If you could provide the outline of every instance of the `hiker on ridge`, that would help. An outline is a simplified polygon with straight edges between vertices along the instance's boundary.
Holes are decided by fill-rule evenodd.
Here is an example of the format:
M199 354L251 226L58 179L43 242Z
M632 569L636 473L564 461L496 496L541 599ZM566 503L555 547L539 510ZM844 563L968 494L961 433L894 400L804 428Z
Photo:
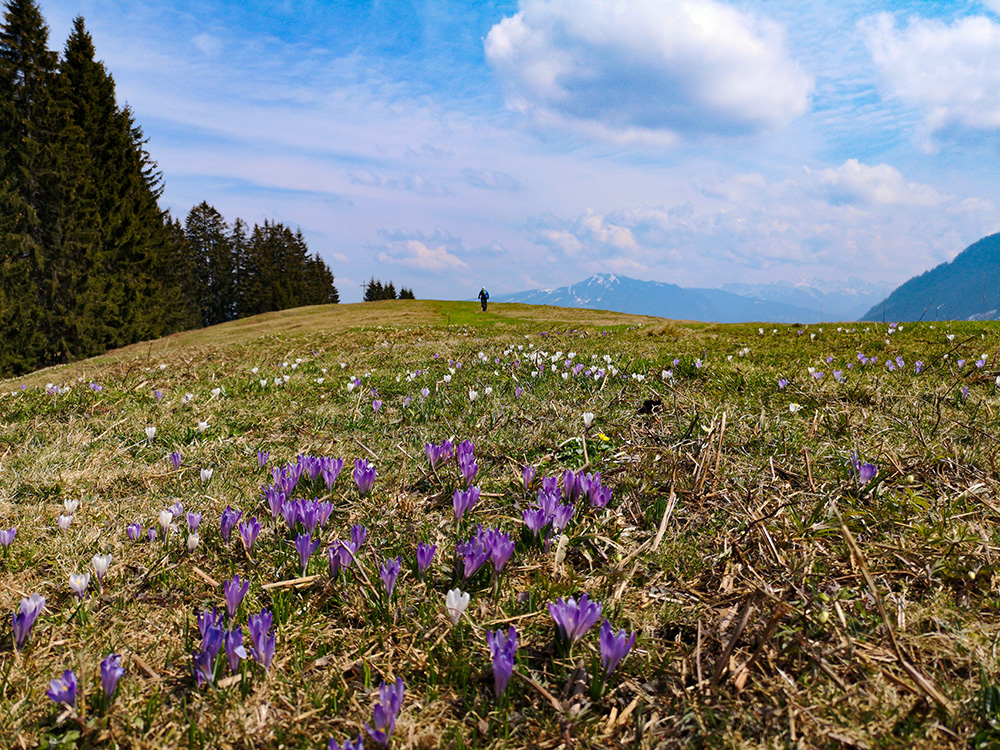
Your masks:
M481 302L482 310L484 313L487 309L487 302L489 298L489 294L487 290L483 287L480 292L478 296Z

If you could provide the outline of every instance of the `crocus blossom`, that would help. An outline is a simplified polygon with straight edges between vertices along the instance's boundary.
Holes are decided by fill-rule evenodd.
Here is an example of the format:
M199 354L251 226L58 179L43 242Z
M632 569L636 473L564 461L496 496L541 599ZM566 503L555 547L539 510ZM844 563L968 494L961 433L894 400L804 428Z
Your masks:
M21 599L19 610L12 615L12 627L14 635L15 646L17 650L21 650L28 638L38 616L45 604L45 598L35 592L29 597Z
M111 699L116 691L119 681L125 672L124 668L120 665L121 657L119 654L111 653L102 661L100 667L102 688L104 692L106 701L110 703Z
M470 601L470 594L461 590L456 588L447 592L446 597L446 607L450 619L452 620L453 624L457 624L465 610L466 610Z
M610 675L619 663L629 652L634 644L636 636L635 631L629 636L623 628L615 634L609 621L605 619L601 627L599 635L601 658L601 662L606 675Z
M376 704L373 710L373 719L374 729L365 722L365 730L372 739L383 746L387 746L394 730L397 719L402 707L405 687L402 678L398 678L392 686L383 681L379 689L380 702Z
M561 597L554 603L549 603L548 607L550 614L555 622L559 636L572 644L578 641L596 622L600 616L602 607L599 603L591 602L585 592L578 602L571 597L565 602Z
M64 704L70 707L75 706L77 695L77 679L72 670L66 669L60 679L54 679L50 681L50 688L47 692L48 697L54 702Z
M230 620L234 620L239 606L243 600L249 588L249 580L242 580L239 575L235 575L231 580L224 582L223 587L227 610Z
M380 568L380 576L385 588L387 598L391 598L401 567L401 558L397 557L395 558L389 558Z
M356 484L360 495L363 497L367 496L373 487L376 476L376 470L374 465L367 461L362 459L355 459L355 468L353 474L353 478Z
M517 648L517 633L515 628L512 624L505 636L501 630L494 631L487 630L487 642L491 652L495 683L495 691L498 699L505 692L512 674Z
M436 551L436 545L428 544L422 542L418 545L417 552L417 562L418 574L421 580L424 580L426 572L432 561Z

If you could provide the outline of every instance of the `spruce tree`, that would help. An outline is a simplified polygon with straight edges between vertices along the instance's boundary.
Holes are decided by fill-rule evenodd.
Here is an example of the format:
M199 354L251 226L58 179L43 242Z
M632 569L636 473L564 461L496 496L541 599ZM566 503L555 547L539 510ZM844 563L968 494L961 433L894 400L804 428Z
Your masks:
M228 229L222 216L215 208L204 201L189 212L185 225L185 234L197 271L199 283L199 298L202 324L207 326L235 319L237 299L235 289L233 261Z

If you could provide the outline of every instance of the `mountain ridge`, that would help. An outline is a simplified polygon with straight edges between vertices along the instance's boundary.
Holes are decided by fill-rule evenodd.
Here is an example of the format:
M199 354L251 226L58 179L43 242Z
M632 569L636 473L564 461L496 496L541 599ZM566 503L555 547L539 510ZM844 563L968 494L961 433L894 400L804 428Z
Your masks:
M742 285L750 294L737 294L726 289L688 288L665 282L639 280L613 273L598 273L574 284L556 288L532 290L495 296L494 302L513 302L593 309L603 309L626 313L724 323L752 322L789 323L817 323L826 321L855 319L858 313L850 317L836 313L854 300L856 309L867 309L869 302L860 308L849 292L828 295L817 289L787 295L796 299L819 299L817 306L808 306L775 299L786 289L782 284ZM871 290L863 289L857 294L870 294Z

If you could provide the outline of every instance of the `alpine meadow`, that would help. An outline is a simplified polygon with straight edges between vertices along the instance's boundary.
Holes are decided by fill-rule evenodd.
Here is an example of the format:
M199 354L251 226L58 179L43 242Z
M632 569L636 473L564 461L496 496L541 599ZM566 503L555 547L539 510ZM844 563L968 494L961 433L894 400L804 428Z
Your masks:
M996 626L998 335L991 323L787 327L681 324L589 311L498 304L482 315L469 303L385 301L283 311L180 334L4 384L1 606L13 614L0 646L0 703L7 747L532 747L990 746L1000 734Z
M723 748L1000 748L1000 323L996 322L1000 237L987 160L998 124L1000 21L948 3L851 4L705 0L534 0L343 3L86 3L89 26L70 0L47 0L63 49L52 51L49 27L36 0L4 0L0 27L0 749L525 750ZM890 293L878 277L938 264ZM825 322L836 304L837 316L871 315L873 322ZM948 263L943 258L972 236L984 237ZM95 47L107 43L117 82ZM632 279L633 271L689 284Z

